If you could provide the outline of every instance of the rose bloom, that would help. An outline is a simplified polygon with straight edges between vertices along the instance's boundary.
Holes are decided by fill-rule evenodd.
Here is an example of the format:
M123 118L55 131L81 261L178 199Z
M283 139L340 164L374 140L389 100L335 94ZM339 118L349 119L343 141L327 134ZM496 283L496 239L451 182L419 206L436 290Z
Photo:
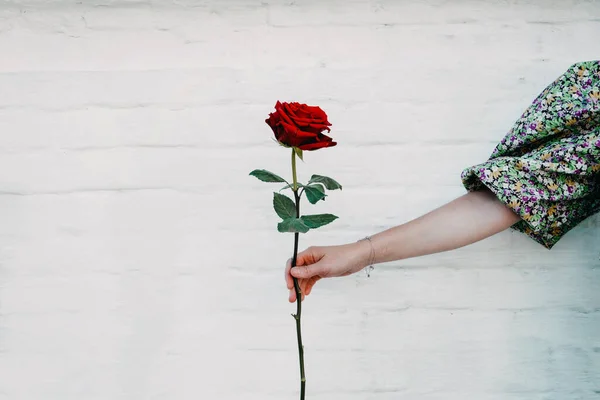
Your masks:
M331 147L337 144L332 138L324 134L323 131L329 132L331 124L328 121L326 113L319 106L310 106L296 102L286 103L282 103L278 101L275 106L275 112L269 114L269 118L265 122L271 127L278 142L289 147L294 147L304 150L315 150L326 147Z

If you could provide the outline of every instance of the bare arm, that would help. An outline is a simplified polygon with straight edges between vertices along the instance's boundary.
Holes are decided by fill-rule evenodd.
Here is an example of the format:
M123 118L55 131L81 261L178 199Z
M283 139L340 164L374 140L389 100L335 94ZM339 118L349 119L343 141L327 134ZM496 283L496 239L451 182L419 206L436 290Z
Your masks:
M414 220L402 225L388 229L371 237L375 252L375 263L398 260L441 252L456 249L479 241L502 231L519 221L519 216L499 201L495 195L487 189L483 191L470 192Z
M317 281L325 277L345 276L359 271L369 264L371 257L371 244L374 251L374 263L379 263L416 257L456 249L479 241L504 230L519 221L519 217L495 197L488 189L480 191L470 192L410 222L394 227L371 236L371 242L363 241L335 246L313 246L298 254L297 267L291 269L291 260L288 260L285 273L287 287L290 291L289 301L295 301L292 276L298 278L303 295L308 295Z

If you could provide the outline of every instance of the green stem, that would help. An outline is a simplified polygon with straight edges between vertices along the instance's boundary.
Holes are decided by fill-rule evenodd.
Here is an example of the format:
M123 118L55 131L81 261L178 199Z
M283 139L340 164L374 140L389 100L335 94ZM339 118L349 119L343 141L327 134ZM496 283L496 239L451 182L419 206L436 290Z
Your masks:
M297 185L296 163L296 154L294 148L292 148L292 164L293 184L293 191L296 192L298 188ZM299 217L298 215L297 218Z
M296 295L297 313L293 316L296 322L296 326L299 358L301 382L300 395L300 400L305 400L305 384L306 382L304 366L304 357L301 330L302 293L298 282L297 278L293 277L293 281ZM300 196L298 193L296 169L296 163L295 159L296 155L294 149L292 149L292 162L293 184L293 190L296 208L296 218L300 218ZM298 249L299 233L295 231L294 238L294 249L292 261L292 267L296 267Z

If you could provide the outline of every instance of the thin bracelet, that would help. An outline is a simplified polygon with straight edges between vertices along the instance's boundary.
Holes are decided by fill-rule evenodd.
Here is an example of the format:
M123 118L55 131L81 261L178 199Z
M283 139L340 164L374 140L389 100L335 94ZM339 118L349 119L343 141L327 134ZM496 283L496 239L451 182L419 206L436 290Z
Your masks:
M370 272L374 269L375 253L371 238L371 236L367 236L363 238L358 240L357 242L359 242L363 240L368 240L370 244L371 250L369 262L365 268L365 271L367 275L367 277L370 277Z

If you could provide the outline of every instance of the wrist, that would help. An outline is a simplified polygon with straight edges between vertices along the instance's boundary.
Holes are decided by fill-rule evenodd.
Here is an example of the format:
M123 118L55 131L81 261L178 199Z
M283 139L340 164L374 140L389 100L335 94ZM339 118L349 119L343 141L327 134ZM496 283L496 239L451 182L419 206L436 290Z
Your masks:
M366 237L358 240L354 245L357 250L357 258L361 269L369 266L373 266L376 262L376 256L374 247L370 236Z

